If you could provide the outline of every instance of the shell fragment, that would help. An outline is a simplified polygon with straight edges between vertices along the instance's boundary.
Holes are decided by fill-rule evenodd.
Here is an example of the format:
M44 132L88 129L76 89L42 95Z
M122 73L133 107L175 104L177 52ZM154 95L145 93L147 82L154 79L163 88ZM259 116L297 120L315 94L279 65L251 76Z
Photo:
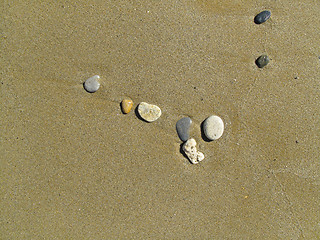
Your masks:
M196 164L203 160L204 158L204 154L201 152L197 151L196 144L196 143L195 139L191 138L192 139L187 140L184 144L182 148L184 152L187 156L191 163Z

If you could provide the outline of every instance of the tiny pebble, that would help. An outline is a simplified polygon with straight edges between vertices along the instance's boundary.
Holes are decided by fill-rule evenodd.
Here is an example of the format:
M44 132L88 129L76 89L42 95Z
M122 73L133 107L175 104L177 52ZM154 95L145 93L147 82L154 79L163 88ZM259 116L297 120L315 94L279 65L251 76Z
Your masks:
M266 10L264 11L263 11L255 16L254 21L256 24L260 24L265 22L270 18L271 14L271 12L267 10Z
M196 164L203 160L204 158L204 154L201 152L197 151L196 144L197 144L195 140L195 139L192 138L185 142L182 148L184 152L187 156L191 163Z
M203 124L203 130L206 137L210 140L215 140L219 139L222 135L224 131L224 125L223 121L219 116L213 115L212 115L205 120Z
M123 99L121 103L121 108L123 113L126 114L130 112L133 106L133 101L130 99Z
M99 81L100 77L101 76L96 75L94 76L93 76L89 78L85 81L83 85L84 85L84 88L87 92L92 93L96 92L99 89L100 85Z
M268 56L266 55L262 55L256 59L256 65L260 68L262 68L268 64L270 60Z
M189 129L192 123L192 121L189 117L185 117L177 121L176 126L176 130L179 137L182 141L187 141L189 138Z
M138 107L138 112L141 118L148 122L152 122L158 119L161 115L161 110L158 106L146 103L147 102L141 102Z

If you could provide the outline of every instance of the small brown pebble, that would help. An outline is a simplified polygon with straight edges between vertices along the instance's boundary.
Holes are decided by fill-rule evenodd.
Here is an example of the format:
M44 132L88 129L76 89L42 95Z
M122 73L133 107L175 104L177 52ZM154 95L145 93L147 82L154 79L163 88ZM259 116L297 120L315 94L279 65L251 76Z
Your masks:
M121 108L123 113L126 114L130 112L133 106L133 101L130 99L126 99L122 100L121 104Z

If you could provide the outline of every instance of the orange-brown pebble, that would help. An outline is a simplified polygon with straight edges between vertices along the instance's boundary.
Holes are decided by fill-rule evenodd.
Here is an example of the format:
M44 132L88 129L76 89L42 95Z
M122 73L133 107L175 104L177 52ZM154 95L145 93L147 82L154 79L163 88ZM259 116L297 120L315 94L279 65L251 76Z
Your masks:
M126 99L122 100L121 104L121 108L123 113L126 114L130 112L133 106L133 101L130 99Z

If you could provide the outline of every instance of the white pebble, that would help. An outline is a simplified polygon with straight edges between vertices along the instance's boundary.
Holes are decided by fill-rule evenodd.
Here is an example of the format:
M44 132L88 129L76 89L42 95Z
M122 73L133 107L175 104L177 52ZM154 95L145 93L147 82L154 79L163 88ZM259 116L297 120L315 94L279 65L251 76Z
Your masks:
M224 125L223 121L219 116L213 115L212 115L205 120L203 126L203 130L206 137L210 140L215 140L219 139L222 135L224 131Z
M99 89L100 85L99 81L100 77L101 76L96 75L94 76L93 76L87 79L84 83L84 87L87 92L93 93L97 91Z
M191 138L184 143L183 148L184 153L186 154L189 159L193 164L197 164L198 163L204 159L204 154L201 152L197 151L196 144L196 143L195 139Z
M158 106L150 104L143 102L141 102L138 107L138 112L140 116L140 117L149 122L152 122L158 119L161 115L161 110Z

